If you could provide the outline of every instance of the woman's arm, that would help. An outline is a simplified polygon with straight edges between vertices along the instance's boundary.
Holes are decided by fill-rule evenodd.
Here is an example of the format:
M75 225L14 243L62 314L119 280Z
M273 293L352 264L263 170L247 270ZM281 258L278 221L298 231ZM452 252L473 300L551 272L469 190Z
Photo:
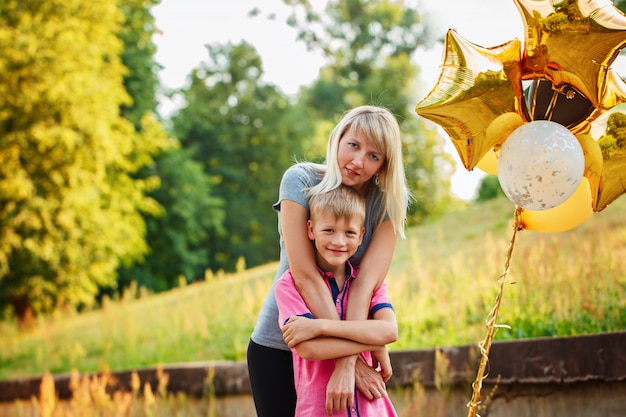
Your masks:
M361 320L367 317L371 296L386 277L394 253L397 238L392 221L384 221L376 229L364 256L359 266L359 278L352 283L350 297L348 302L347 315L347 320ZM377 355L380 362L388 364L388 369L383 368L383 372L379 373L374 369L361 360L356 361L356 376L355 380L357 388L369 399L376 398L383 387L385 381L389 379L392 372L388 353L386 349Z
M290 269L297 289L315 318L340 319L329 293L327 286L321 278L316 265L313 245L308 236L306 227L309 216L308 210L299 204L289 200L281 200L280 217L281 229Z
M349 320L363 320L367 318L371 298L374 292L384 280L388 272L395 248L397 237L392 222L388 220L381 223L374 232L372 239L359 266L359 276L351 285L346 318Z

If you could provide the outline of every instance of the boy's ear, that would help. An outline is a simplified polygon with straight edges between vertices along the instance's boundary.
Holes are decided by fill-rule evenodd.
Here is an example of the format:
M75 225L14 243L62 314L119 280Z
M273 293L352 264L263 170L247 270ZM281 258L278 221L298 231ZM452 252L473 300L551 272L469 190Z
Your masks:
M307 230L308 238L313 241L314 239L315 241L315 235L313 226L311 220L307 220Z
M362 226L360 235L359 240L359 246L362 243L363 237L365 233L365 228L363 227Z

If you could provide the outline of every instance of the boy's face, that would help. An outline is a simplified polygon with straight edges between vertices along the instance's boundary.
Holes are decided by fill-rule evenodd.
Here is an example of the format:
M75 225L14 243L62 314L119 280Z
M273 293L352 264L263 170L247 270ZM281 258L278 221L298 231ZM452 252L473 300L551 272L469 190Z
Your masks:
M325 268L341 266L355 253L362 241L364 230L360 222L355 219L337 218L331 213L325 212L317 216L315 220L308 220L308 237L312 240L314 240L317 251L317 261L323 269Z

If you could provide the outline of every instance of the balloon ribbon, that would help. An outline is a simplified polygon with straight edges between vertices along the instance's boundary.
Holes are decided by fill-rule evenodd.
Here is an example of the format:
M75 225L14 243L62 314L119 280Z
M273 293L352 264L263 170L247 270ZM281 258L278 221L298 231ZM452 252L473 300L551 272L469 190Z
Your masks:
M499 287L495 303L486 320L487 333L484 340L478 344L480 351L481 357L476 378L472 384L472 397L470 401L467 405L469 409L468 417L480 417L477 413L480 402L482 386L482 382L486 377L485 372L487 368L492 341L498 328L509 326L496 324L497 318L501 303L504 284L510 269L510 263L516 237L518 231L522 230L521 215L523 208L516 205L514 217L514 229L507 252L504 273L499 277L498 281Z

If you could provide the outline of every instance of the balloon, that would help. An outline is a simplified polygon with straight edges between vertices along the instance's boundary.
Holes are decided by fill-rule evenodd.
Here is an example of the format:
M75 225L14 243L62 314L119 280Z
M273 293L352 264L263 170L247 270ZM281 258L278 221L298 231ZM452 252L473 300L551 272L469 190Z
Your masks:
M524 44L516 39L495 47L485 47L473 44L450 29L446 36L440 75L434 88L416 107L417 114L439 124L450 137L466 169L478 168L500 177L501 184L513 183L517 186L536 186L526 191L516 190L516 198L524 209L540 211L551 210L560 205L553 195L541 209L523 207L530 202L521 198L525 192L538 205L540 191L557 193L577 189L573 184L556 186L541 176L543 183L524 177L524 173L510 171L536 165L537 148L526 154L508 155L510 164L507 172L501 171L502 150L513 130L542 121L548 121L563 126L578 140L584 156L583 174L590 191L592 211L599 212L626 191L626 118L626 90L626 82L610 67L626 43L626 15L616 8L611 0L513 0L519 10L524 26ZM549 145L534 144L544 150ZM573 162L559 159L560 164Z
M536 210L545 210L558 206L566 200L574 193L582 178L585 166L583 150L577 139L568 129L557 123L549 121L536 121L524 125L515 130L507 139L501 147L498 165L498 175L502 189L507 197L517 205L525 209Z
M591 190L588 179L583 177L574 194L563 203L553 208L541 211L531 210L523 210L521 214L521 222L523 229L548 233L554 233L563 232L574 228L581 224L589 218L593 212L591 202Z
M529 89L528 109L531 120L548 120L559 123L571 130L583 130L589 126L587 122L595 109L590 101L574 88L568 85L563 86L561 89L557 90L550 81L544 80L534 80Z
M522 63L522 79L549 79L557 89L566 85L570 85L583 94L596 107L600 101L600 93L604 87L606 72L619 53L620 49L626 44L626 16L614 6L611 0L573 0L556 2L552 0L514 0L523 18L526 37Z
M443 62L440 75L435 88L416 106L416 111L419 115L439 124L450 137L466 169L472 170L484 155L496 144L493 139L486 139L486 129L494 119L503 114L516 112L523 109L520 70L520 58L521 50L520 43L517 39L493 48L484 48L468 42L453 30L448 30L445 41Z
M590 134L578 134L577 138L582 147L585 159L584 177L587 179L589 185L592 198L591 205L594 210L595 211L602 173L603 162L602 159L602 153L598 144Z
M493 148L485 154L478 163L476 167L488 174L497 175L498 153L500 153Z
M476 167L492 175L497 175L497 165L499 150L502 144L513 131L525 123L524 119L518 114L514 112L508 112L497 117L487 126L485 134L487 143L493 143L493 148L488 151L480 160L477 164Z

